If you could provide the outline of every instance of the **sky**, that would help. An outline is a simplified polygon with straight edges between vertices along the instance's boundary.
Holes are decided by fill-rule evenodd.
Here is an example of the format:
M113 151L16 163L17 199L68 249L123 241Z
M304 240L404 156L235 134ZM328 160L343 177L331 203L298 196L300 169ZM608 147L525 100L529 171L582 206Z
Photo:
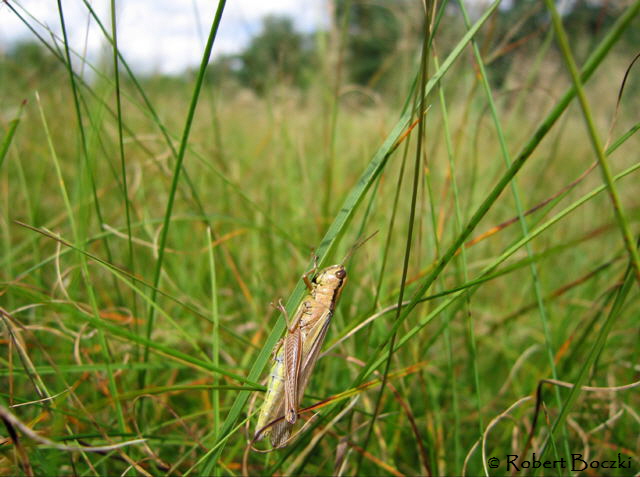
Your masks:
M218 2L214 0L117 0L116 4L119 47L128 62L141 72L177 73L199 64ZM241 51L260 28L262 18L268 14L283 14L293 17L296 29L305 32L312 31L327 24L328 14L326 0L227 0L214 48L214 57L223 53L235 53ZM81 0L61 0L65 23L71 46L86 57L94 59L105 46L105 41L98 26L90 19L88 11ZM52 0L11 0L11 4L34 27L49 40L52 31L55 35L61 35L60 20L56 2ZM0 52L5 51L13 42L33 38L33 34L4 2L0 2ZM110 0L90 0L90 3L105 26L110 31Z

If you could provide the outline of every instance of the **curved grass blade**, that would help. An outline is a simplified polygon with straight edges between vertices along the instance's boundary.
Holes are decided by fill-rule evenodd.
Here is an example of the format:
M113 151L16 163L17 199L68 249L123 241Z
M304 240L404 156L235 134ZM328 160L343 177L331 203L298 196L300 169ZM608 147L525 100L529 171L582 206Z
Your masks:
M531 231L529 235L517 241L507 249L480 273L479 277L474 279L470 283L478 283L470 288L465 288L453 294L450 298L439 305L418 322L404 335L398 341L395 347L396 351L414 336L435 317L451 305L459 298L463 297L465 293L472 294L476 291L481 283L494 272L497 267L523 247L525 243L534 239L575 210L599 194L606 190L606 185L601 185L590 192L586 194L543 224ZM385 356L377 357L379 353L369 361L376 360L362 373L365 378L379 366L383 364ZM640 162L622 172L614 177L615 181L619 180L625 176L640 169ZM405 307L411 306L411 301ZM420 299L418 302L424 301L424 299Z

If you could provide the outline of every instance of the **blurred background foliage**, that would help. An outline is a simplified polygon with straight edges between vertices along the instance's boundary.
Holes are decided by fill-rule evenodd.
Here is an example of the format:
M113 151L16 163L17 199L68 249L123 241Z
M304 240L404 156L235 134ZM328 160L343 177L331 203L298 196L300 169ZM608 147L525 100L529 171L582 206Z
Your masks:
M305 91L316 81L324 84L327 80L316 74L333 54L338 63L352 86L366 88L393 99L398 85L403 86L399 96L403 98L405 82L398 81L398 74L406 74L407 66L415 64L415 45L421 41L423 16L419 3L408 0L397 0L393 2L361 0L337 0L333 3L330 29L307 33L296 30L293 20L285 16L270 15L263 18L260 30L240 53L219 55L209 66L208 77L217 86L237 90L245 88L263 96L277 85ZM491 20L483 44L494 87L504 86L514 69L519 68L521 59L534 55L549 32L550 18L539 0L518 0L503 8ZM64 74L64 65L54 57L62 53L50 51L35 41L24 41L5 46L0 52L0 79L3 85L2 96L10 96L19 88L30 90L36 80L55 81L57 75ZM577 60L584 59L625 6L625 1L576 0L570 3L564 14L565 27L571 38ZM447 10L446 25L436 46L444 55L465 30L457 4L452 1ZM192 80L194 71L166 78L155 74L142 75L145 80L159 84ZM640 27L627 30L622 41L632 50L640 43ZM107 49L103 63L107 70L110 63L110 53ZM339 51L330 48L331 44L341 44ZM339 38L342 32L346 33L346 38ZM333 77L336 72L325 72Z

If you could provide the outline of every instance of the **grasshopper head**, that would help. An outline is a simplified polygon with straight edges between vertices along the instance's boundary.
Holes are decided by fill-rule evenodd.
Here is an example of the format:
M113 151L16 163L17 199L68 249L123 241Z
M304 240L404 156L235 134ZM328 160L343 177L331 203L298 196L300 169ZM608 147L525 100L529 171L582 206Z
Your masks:
M345 283L347 275L345 267L341 264L337 264L325 268L319 272L313 280L313 283L317 284L318 286L331 288L339 292Z

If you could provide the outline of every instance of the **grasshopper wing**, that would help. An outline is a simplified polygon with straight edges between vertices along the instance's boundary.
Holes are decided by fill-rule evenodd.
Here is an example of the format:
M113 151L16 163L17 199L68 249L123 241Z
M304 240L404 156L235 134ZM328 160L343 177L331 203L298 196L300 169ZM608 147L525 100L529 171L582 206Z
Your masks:
M316 363L330 324L333 313L328 309L309 331L306 337L303 349L303 357L300 372L298 396L302 397L312 372Z
M293 425L284 419L282 419L273 425L271 431L270 440L271 444L274 448L278 448L283 447L287 444Z

